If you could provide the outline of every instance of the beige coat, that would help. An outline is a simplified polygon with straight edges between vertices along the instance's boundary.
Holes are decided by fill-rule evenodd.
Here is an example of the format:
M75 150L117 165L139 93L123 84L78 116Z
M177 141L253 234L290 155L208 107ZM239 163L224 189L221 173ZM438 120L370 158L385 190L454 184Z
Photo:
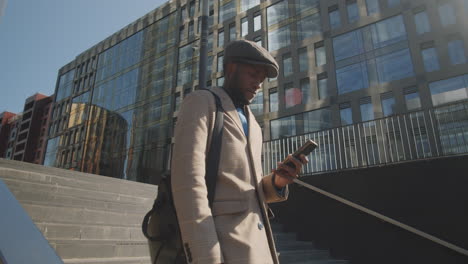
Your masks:
M187 255L191 256L192 263L221 263L232 264L236 263L249 264L279 263L277 257L270 225L267 215L267 203L281 201L287 198L287 189L284 197L278 195L272 183L271 175L262 177L261 155L262 139L262 131L248 107L246 113L249 124L249 138L245 136L239 116L230 98L222 88L213 88L214 92L219 95L225 112L220 162L214 201L212 211L208 205L207 192L205 181L205 160L213 128L216 109L213 95L207 91L196 91L185 98L179 112L175 133L175 141L172 160L172 188L176 210Z

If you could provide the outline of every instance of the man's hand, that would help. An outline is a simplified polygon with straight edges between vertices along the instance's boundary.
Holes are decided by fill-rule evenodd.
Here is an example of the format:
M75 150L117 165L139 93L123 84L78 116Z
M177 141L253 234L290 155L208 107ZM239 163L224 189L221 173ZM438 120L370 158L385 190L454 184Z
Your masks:
M300 160L294 158L291 154L287 156L287 160L291 162L295 165L295 168L289 166L282 162L278 162L278 165L276 169L275 169L271 171L275 174L275 178L274 183L277 188L282 188L286 186L288 184L292 183L295 178L298 178L298 175L301 171L304 164L308 163L308 161L307 157L303 154L300 155Z

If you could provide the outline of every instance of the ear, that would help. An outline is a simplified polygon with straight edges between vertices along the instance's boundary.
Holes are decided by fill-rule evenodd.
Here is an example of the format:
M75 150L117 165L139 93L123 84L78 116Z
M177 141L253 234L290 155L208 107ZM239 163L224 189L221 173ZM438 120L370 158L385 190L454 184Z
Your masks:
M234 74L237 69L238 64L236 63L228 63L226 66L226 70L224 74L227 77L232 75L233 74Z

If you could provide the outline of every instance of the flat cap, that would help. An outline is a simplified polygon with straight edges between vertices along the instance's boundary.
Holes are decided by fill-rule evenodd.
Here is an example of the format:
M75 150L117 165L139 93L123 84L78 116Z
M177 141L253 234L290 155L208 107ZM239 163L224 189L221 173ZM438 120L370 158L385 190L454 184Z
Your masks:
M264 48L258 45L254 42L246 40L237 40L228 44L225 49L224 54L224 63L229 63L229 62L250 64L257 65L262 65L266 66L268 78L274 78L278 76L278 72L279 68L278 64L271 54Z

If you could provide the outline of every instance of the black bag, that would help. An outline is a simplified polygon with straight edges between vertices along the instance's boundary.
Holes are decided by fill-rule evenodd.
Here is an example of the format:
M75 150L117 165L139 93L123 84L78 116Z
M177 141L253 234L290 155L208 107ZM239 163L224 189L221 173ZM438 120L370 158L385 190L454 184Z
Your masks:
M168 174L159 182L157 197L151 210L145 216L142 223L142 229L143 233L148 240L151 259L153 264L159 263L164 264L174 263L175 264L183 264L187 263L187 258L191 263L191 255L186 256L183 248L180 230L174 205L172 196L170 175ZM206 164L210 164L206 168L205 180L207 185L209 205L212 206L216 184L216 178L219 165L219 160L221 149L222 130L224 118L223 111L219 97L208 89L214 95L216 104L216 116L212 138Z

